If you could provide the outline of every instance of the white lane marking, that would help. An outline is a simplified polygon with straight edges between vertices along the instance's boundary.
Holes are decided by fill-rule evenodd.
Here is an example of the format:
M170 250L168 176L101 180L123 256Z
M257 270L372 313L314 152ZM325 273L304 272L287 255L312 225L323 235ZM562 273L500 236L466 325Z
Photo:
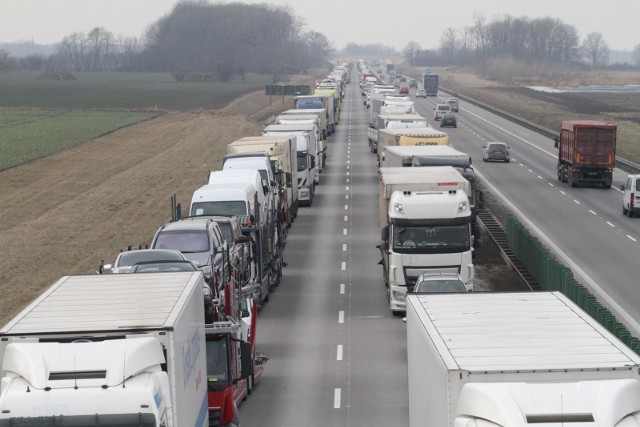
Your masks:
M344 219L345 222L348 221L348 216L346 215L345 214Z
M528 169L528 172L530 173L534 172L530 169Z
M350 160L347 160L347 163L350 163Z
M343 235L347 235L347 229L345 229L347 228L343 229Z
M348 177L346 180L346 183L349 183L350 181L350 180Z
M539 178L541 181L543 178L543 177L539 175L536 177Z
M336 388L334 391L334 409L339 409L341 406L341 390L340 388Z
M566 195L566 192L562 190L559 192L563 195Z
M524 167L524 164L522 163L518 164L522 167Z
M574 199L574 201L573 199L574 203L578 204L579 206L581 204L578 200Z
M547 184L552 187L554 187L554 184L550 182Z
M606 224L613 228L615 228L615 225L612 223L608 221L606 221Z
M343 359L343 345L337 345L337 352L336 357L337 361L342 361Z
M349 186L346 186L346 191L349 191Z
M345 199L348 200L349 199L349 195L345 195Z
M339 311L339 318L338 320L340 324L344 323L344 311Z
M340 285L340 294L345 294L345 285L346 284L342 283Z
M345 206L345 210L348 210L349 206L348 204L346 205Z
M595 211L591 210L589 210L590 213L594 215L597 215Z
M625 236L634 242L638 241L633 237L629 235L627 235Z
M344 271L346 270L346 262L342 262L341 265L341 270Z
M349 176L350 172L348 171L347 170L346 175Z
M346 252L347 250L347 244L343 244L342 249L342 250Z

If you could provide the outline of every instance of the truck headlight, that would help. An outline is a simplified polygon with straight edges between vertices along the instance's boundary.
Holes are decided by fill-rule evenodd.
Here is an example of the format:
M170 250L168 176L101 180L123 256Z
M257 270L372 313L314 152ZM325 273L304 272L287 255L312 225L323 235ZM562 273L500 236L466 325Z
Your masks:
M210 287L206 284L205 283L203 287L203 291L204 299L205 303L210 303L212 299L212 293Z
M212 279L212 270L210 265L203 265L205 266L200 266L200 270L203 274L204 277L207 282L210 282Z
M393 208L395 212L400 214L404 214L404 209L402 203L394 203L394 204Z
M398 291L393 291L393 299L397 300L398 301L404 302L406 298L406 294L404 292Z
M461 201L458 206L457 213L460 214L465 212L468 208L468 202L466 201Z
M301 197L305 198L309 197L309 191L305 190L303 192L302 190L300 194L301 196Z

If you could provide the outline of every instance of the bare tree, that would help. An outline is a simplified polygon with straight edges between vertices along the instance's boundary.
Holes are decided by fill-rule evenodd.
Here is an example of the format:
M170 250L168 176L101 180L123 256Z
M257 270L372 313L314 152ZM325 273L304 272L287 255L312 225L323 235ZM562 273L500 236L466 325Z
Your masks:
M609 48L601 33L597 32L589 33L582 44L582 50L585 54L594 68L608 63L609 53Z
M440 49L444 56L446 60L450 63L452 63L454 59L458 43L458 39L457 32L453 27L448 27L450 28L445 29L443 33L440 38Z
M410 64L414 66L415 58L417 57L418 53L421 49L421 47L418 43L414 41L410 41L405 47L403 50L403 53L404 57L408 59Z
M10 56L9 52L3 49L0 49L0 72L4 72L9 71L13 68L15 64L15 60Z

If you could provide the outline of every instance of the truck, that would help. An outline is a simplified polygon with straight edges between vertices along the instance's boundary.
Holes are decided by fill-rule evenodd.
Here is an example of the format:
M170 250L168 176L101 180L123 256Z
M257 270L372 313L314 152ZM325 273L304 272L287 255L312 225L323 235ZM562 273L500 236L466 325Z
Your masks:
M406 168L379 168L379 214L381 230L381 243L377 246L381 253L382 258L380 262L389 306L395 316L405 311L405 294L413 289L417 278L423 273L456 269L468 291L473 290L474 266L472 261L473 239L468 194L470 185L453 167L416 168L410 173L406 173Z
M302 123L297 125L269 125L264 129L264 133L268 135L273 134L285 134L295 136L296 140L298 175L297 188L299 205L310 206L313 202L315 191L315 187L319 182L319 173L316 158L322 158L322 154L317 151L317 141L314 129L316 125ZM309 130L301 130L305 128Z
M327 112L325 108L320 108L318 109L292 109L286 110L280 113L278 117L291 115L292 116L299 116L316 115L319 122L319 141L326 141L328 134L328 125Z
M59 425L96 426L105 425L158 427L165 426L208 426L207 383L207 357L205 344L204 311L202 302L203 276L198 270L193 272L63 276L0 329L0 426L21 425L28 426ZM242 366L245 373L249 372L249 366Z
M296 141L294 136L281 134L277 135L247 136L234 141L227 146L228 153L241 153L257 151L263 151L268 155L274 167L273 168L276 173L276 181L282 191L281 197L280 214L281 221L284 228L284 235L286 238L286 230L290 228L297 214L298 208L298 197L297 188L298 176Z
M560 135L555 140L555 146L559 149L558 162L558 180L562 182L568 182L572 187L576 187L580 184L599 185L607 189L611 187L616 159L616 137L617 129L616 125L602 121L580 120L562 121Z
M335 129L337 122L337 107L335 104L333 95L321 94L316 95L303 95L294 97L294 108L301 110L309 110L324 109L326 110L327 124L327 136L335 133Z
M369 123L370 125L375 124L378 114L381 114L381 110L383 106L388 106L394 101L399 101L410 102L413 106L413 102L410 97L403 95L396 94L392 92L391 93L382 91L384 89L378 89L378 92L374 87L374 93L372 93L370 100ZM395 90L391 88L387 90ZM416 111L412 111L413 114Z
M407 340L409 427L489 426L493 427L534 426L588 426L627 427L640 426L640 399L631 396L640 396L640 357L560 292L483 292L472 293L408 295L407 300Z
M450 145L450 140L449 135L443 132L437 130L431 127L411 127L413 128L380 129L378 133L378 142L377 146L378 162L380 165L384 154L386 146L419 146L442 145Z
M377 153L378 135L379 130L389 128L393 129L402 128L417 127L424 128L429 126L426 118L423 117L417 114L378 114L377 118L374 122L374 124L370 124L367 130L367 134L371 153Z
M266 126L263 132L266 135L276 135L280 134L293 135L307 135L309 152L313 156L316 167L314 181L316 185L320 183L320 173L324 168L326 157L326 146L325 141L317 139L318 131L316 121L303 118L308 116L301 115L286 119L279 119L280 124ZM290 117L289 114L283 117Z
M438 90L438 75L434 74L423 74L423 86L426 92L427 96L437 96Z

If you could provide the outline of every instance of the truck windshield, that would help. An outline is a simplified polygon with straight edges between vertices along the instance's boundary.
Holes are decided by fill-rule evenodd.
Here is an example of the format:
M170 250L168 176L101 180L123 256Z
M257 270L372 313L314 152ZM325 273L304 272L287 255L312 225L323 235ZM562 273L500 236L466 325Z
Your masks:
M247 215L247 203L241 200L239 201L222 201L200 202L193 203L191 209L191 216L201 216L205 215L222 216Z
M207 380L209 388L215 390L221 390L227 387L229 383L228 355L227 340L223 338L219 339L211 339L207 338L206 344L207 366Z
M209 240L207 230L180 230L178 231L164 231L159 234L154 245L154 249L174 249L186 254L187 253L192 253L209 252Z
M424 226L414 226L408 227L393 225L393 248L396 253L419 254L446 253L455 253L468 251L471 245L469 227L466 225L446 226L436 226L432 227Z
M155 415L149 413L121 414L110 413L110 414L70 415L30 416L17 416L4 419L0 419L0 427L19 426L33 427L54 426L84 426L88 427L92 426L123 427L157 427Z

